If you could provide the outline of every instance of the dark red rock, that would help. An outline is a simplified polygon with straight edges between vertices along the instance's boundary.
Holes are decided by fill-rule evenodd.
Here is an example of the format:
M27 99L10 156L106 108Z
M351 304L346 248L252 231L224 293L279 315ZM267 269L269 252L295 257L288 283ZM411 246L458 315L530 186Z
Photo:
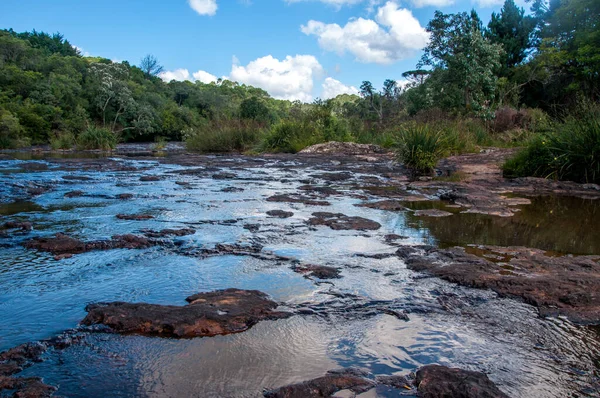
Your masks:
M340 172L338 173L324 173L311 175L311 177L316 178L322 179L328 181L337 182L344 181L348 180L352 178L353 174L348 172Z
M139 181L144 182L153 182L160 181L161 179L161 177L157 176L143 176L141 177L140 177Z
M235 187L227 187L222 189L221 188L221 192L232 193L239 192L243 192L244 190L243 188Z
M324 376L308 381L283 387L263 393L265 398L319 398L330 397L337 392L343 390L350 390L355 393L361 393L369 390L375 387L375 383L373 381L366 379L364 373L353 369L348 369L340 371L330 371Z
M27 232L32 230L33 226L31 222L27 222L9 221L0 226L0 229L11 230L19 230L22 232Z
M154 217L150 215L133 215L119 214L115 216L118 217L116 218L123 220L138 221L142 221L147 220L155 218Z
M396 200L383 200L383 201L364 203L357 206L382 210L395 211L400 211L406 209L406 205L404 202Z
M117 199L124 200L129 200L133 198L134 196L133 194L129 193L123 193L125 194L120 194L116 196Z
M542 316L553 316L562 315L577 323L600 324L600 277L600 256L551 256L540 250L521 247L508 247L480 246L466 249L458 248L445 249L425 248L418 249L405 247L398 250L397 255L405 260L409 269L425 272L448 281L475 288L488 288L504 296L522 298L526 303L536 306ZM488 258L493 254L493 262Z
M289 212L280 210L270 210L272 211L268 211L266 214L272 217L279 218L289 218L293 216L294 214L293 212Z
M381 228L381 224L371 220L360 217L352 217L339 213L317 212L312 214L313 218L309 219L307 223L312 226L317 226L322 225L327 226L334 230L376 230Z
M72 191L65 193L64 197L69 198L81 197L82 196L85 194L84 192L79 190L74 190L76 191Z
M212 178L216 180L227 180L234 179L238 176L234 173L224 172L220 172L222 173L219 173L212 175Z
M212 336L243 332L262 320L269 319L278 319L290 316L290 313L276 311L278 304L268 298L266 294L253 290L229 289L197 294L187 298L188 305L184 306L161 305L140 303L140 304L119 302L103 304L94 304L87 307L88 314L82 322L85 325L103 324L120 333L131 333L167 337L187 338Z
M3 390L8 391L12 391L12 397L17 398L40 398L51 397L57 389L55 387L44 384L42 380L38 378L17 378L0 376L0 394Z
M492 381L483 373L464 370L456 368L452 368L436 365L428 365L421 368L417 371L415 383L418 390L419 397L426 398L508 398L508 396L498 389Z
M57 259L69 258L70 256L96 250L125 249L139 249L151 247L157 243L146 238L130 234L113 236L111 240L107 240L84 242L61 233L57 233L54 237L38 237L24 243L25 247L31 249L55 254Z
M341 193L337 190L333 188L325 186L324 186L303 185L298 188L299 190L312 192L323 195L327 196L332 195L337 195Z
M159 238L169 236L175 236L180 237L185 236L192 235L196 233L196 229L186 228L180 229L164 229L160 231L147 230L141 231L147 236L153 238Z
M306 196L298 195L275 195L268 198L267 197L267 201L271 202L288 203L301 203L306 205L315 206L329 206L330 204L329 202L321 200L317 200Z
M305 264L307 265L297 265L291 268L296 272L304 274L308 276L312 276L316 277L320 279L336 279L341 277L338 269L332 267L315 265Z

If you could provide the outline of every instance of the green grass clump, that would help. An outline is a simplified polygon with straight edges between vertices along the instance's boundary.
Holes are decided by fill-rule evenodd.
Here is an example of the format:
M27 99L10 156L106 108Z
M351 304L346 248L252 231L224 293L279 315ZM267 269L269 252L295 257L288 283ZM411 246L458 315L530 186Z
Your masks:
M67 150L72 148L75 146L76 140L75 136L71 133L67 132L63 132L57 134L50 138L50 145L53 150Z
M77 148L85 150L102 150L109 151L114 149L118 142L117 136L108 129L95 127L90 127L84 132L80 134L77 140Z
M534 137L525 148L504 164L503 169L505 177L517 177L532 176L588 183L600 183L600 107L595 109L589 109L581 115L568 117L563 124L556 126L555 131Z
M185 137L186 148L191 151L208 153L229 152L244 152L254 147L260 140L263 135L263 128L261 124L255 121L245 120L227 120L223 121L215 121L210 123L205 126L186 132Z
M296 153L307 147L324 141L313 126L304 123L293 121L284 121L273 126L265 136L261 146L262 151L276 152Z
M405 166L419 174L431 174L438 161L444 156L446 148L441 131L433 128L426 124L406 126L401 129L397 137L396 146L396 153L398 160L404 164Z

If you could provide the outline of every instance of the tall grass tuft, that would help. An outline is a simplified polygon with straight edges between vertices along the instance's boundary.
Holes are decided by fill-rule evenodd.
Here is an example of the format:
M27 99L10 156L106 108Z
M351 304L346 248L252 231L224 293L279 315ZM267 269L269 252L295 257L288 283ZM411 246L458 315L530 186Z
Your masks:
M243 152L253 148L260 140L264 133L264 129L262 124L258 122L250 120L222 120L211 122L202 127L185 132L185 141L187 149L191 151L210 153L227 152Z
M50 145L53 150L67 150L72 148L75 146L76 140L75 136L69 132L63 132L55 135L50 138Z
M426 124L419 125L415 124L402 128L397 137L396 146L396 154L399 161L409 168L419 174L431 174L438 161L444 156L445 146L442 136L442 132Z
M596 106L595 108L589 107L577 117L573 116L568 117L563 124L556 126L554 131L536 137L530 141L526 147L513 158L508 160L503 167L504 175L509 177L533 176L589 183L600 183L600 107Z
M89 127L87 130L80 134L77 140L77 148L85 150L100 150L109 151L114 149L118 142L117 136L108 129L95 127Z

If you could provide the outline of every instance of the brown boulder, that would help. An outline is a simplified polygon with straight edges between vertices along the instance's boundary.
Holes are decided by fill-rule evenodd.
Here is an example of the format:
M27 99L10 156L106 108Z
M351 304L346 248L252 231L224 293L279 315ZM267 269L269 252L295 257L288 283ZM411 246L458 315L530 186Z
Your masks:
M426 398L507 398L509 397L498 389L492 381L483 373L435 365L428 365L419 369L416 374L415 386L417 386L419 397Z
M89 305L86 309L88 314L82 322L85 325L103 324L120 333L131 333L166 337L187 338L212 336L243 332L262 320L269 319L281 319L292 314L276 311L278 304L268 298L266 294L253 290L228 289L217 291L197 294L186 298L189 304L185 306L162 305L139 303L127 303L119 302Z
M337 392L343 390L350 390L355 393L361 393L369 390L375 387L375 383L365 378L362 372L352 369L348 369L340 371L330 371L324 376L308 381L283 387L263 393L265 398L317 398L330 397Z
M312 226L324 225L329 227L334 230L376 230L381 228L381 224L371 220L360 217L352 217L339 213L317 212L312 214L313 218L309 219L307 223Z

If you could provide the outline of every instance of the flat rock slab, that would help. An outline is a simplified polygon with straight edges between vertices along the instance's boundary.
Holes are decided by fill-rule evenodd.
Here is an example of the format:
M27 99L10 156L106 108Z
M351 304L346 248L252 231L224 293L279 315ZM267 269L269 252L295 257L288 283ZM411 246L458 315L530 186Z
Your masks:
M183 228L181 229L163 229L159 231L151 230L142 230L145 236L152 238L160 238L170 236L182 237L185 236L194 235L196 232L196 230L191 228Z
M483 373L464 370L456 368L452 368L436 365L428 365L419 369L416 374L415 385L417 386L419 397L426 398L444 398L448 397L465 398L508 398L508 396L498 389L492 381Z
M291 203L300 203L311 206L329 206L331 205L328 201L318 200L307 196L299 195L275 195L268 198L267 199L268 202Z
M145 215L121 214L117 214L116 217L121 220L138 221L143 221L153 219L154 217L150 215Z
M308 265L297 265L291 268L293 271L299 273L304 274L307 276L312 276L316 277L320 279L334 279L341 278L340 274L340 270L336 268L326 266L314 265L306 264Z
M137 334L153 336L183 338L204 337L243 332L262 320L269 319L273 320L288 317L291 313L280 312L275 310L279 305L268 298L266 294L255 290L227 289L213 292L196 294L187 298L188 305L184 306L158 305L154 304L117 302L89 305L85 310L89 313L81 323L85 325L104 324L116 332Z
M383 201L363 203L356 206L365 207L374 209L392 211L400 211L406 209L406 204L399 200L383 200Z
M542 316L566 316L573 322L585 324L600 324L600 260L600 256L552 256L541 250L521 247L476 246L478 247L442 249L428 247L418 248L403 247L396 253L406 261L408 269L425 272L448 281L475 288L488 288L504 296L522 298L526 303L536 306Z
M57 233L54 237L38 237L23 243L26 248L50 253L64 257L96 250L127 249L138 249L147 248L155 245L156 243L144 237L129 234L125 235L114 235L111 240L85 242L61 233Z
M20 378L0 376L0 393L3 397L2 391L8 391L12 392L12 396L18 398L38 398L51 397L53 393L57 390L55 387L44 384L40 378Z
M336 154L359 155L378 153L386 153L387 150L377 145L371 144L360 144L348 142L344 142L330 141L330 142L318 144L305 148L298 153L303 154Z
M271 217L280 218L288 218L293 217L294 213L280 210L274 210L270 211L266 211L268 212L266 214Z
M315 398L330 397L338 391L349 390L355 393L361 393L369 390L375 387L375 383L365 378L365 374L352 368L339 371L330 371L324 376L308 381L283 387L263 393L265 398Z
M424 217L422 216L429 217L445 217L452 216L453 214L449 212L437 209L429 209L425 210L418 210L414 212L415 216Z
M381 228L381 224L371 220L360 217L352 217L339 213L317 212L312 214L313 217L307 221L308 225L315 226L324 225L322 226L327 226L334 230L377 230Z

